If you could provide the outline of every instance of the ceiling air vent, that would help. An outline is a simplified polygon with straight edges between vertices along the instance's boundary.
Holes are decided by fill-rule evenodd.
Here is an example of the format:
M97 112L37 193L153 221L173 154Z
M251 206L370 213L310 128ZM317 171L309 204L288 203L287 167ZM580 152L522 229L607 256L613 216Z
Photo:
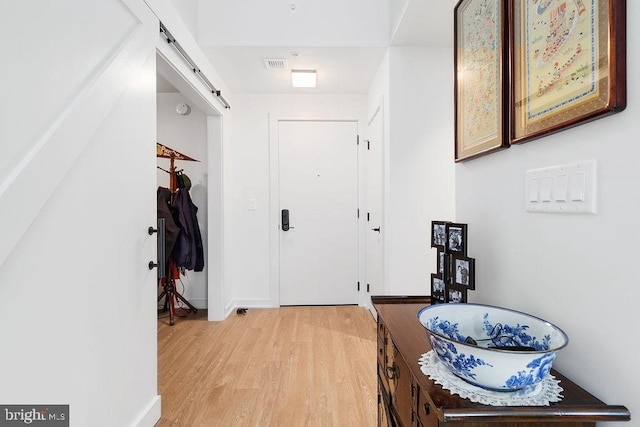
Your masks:
M264 58L264 62L267 69L285 69L286 67L286 63L285 59L281 58Z

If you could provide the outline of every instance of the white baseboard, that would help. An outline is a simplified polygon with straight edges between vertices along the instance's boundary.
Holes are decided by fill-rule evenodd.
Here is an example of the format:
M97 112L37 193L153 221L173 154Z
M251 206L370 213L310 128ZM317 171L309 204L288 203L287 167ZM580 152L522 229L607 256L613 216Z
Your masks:
M231 314L235 307L235 303L232 299L229 303L227 303L224 309L224 317L225 319Z
M207 299L187 299L192 305L198 309L208 309L208 303Z
M190 299L186 297L185 297L195 308L204 310L208 309L208 301L205 299ZM162 308L164 299L158 303L158 309ZM184 304L180 306L182 306L187 307ZM178 305L175 306L178 307Z
M225 318L229 316L235 309L240 307L245 308L277 308L278 306L273 304L272 299L236 299L238 300L233 300L228 303L225 308Z
M157 394L150 402L145 409L138 418L132 425L138 427L152 427L160 420L161 416L161 396Z

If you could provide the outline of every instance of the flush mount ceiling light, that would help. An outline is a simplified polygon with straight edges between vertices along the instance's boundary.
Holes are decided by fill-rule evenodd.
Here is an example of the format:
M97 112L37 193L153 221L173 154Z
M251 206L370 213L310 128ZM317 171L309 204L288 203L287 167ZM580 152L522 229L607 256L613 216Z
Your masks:
M291 70L292 83L293 87L306 88L316 88L316 70Z

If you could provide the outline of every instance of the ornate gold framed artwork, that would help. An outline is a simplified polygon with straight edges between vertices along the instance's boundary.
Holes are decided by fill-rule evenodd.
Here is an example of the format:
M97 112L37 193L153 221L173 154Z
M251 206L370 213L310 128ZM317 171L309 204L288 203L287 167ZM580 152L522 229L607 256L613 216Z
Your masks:
M455 162L466 160L509 147L508 126L508 112L507 84L508 80L507 41L507 10L505 1L497 0L460 0L454 8L455 114Z
M510 51L512 63L510 112L510 143L524 142L620 111L626 108L626 0L510 0Z

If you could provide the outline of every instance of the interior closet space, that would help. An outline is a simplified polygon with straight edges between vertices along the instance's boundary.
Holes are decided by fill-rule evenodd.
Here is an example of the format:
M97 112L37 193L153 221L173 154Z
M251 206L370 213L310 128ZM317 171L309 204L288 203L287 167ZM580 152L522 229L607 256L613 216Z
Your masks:
M157 142L196 160L194 161L174 160L176 172L188 177L191 185L189 192L192 202L197 208L197 217L203 244L205 265L202 271L185 270L176 281L176 290L181 294L194 306L199 309L204 309L208 308L207 297L207 284L208 212L207 115L181 93L165 78L157 74ZM157 157L157 182L159 187L170 188L170 159ZM159 286L158 295L163 290ZM181 307L176 301L176 308ZM161 306L164 299L159 302Z

